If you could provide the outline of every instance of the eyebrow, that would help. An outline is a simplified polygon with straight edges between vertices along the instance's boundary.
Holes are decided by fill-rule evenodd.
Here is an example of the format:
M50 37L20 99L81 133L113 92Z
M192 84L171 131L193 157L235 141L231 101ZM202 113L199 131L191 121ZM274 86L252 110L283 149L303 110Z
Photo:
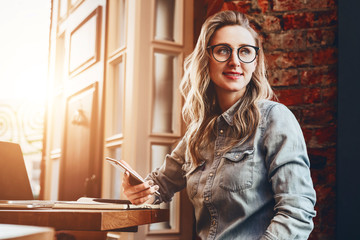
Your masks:
M253 46L257 47L255 43L255 45L251 44L243 43L245 44L240 44L235 48L239 48L245 46ZM216 43L218 44L213 44L209 46L220 45L225 45L229 47L234 48L233 46L227 43Z

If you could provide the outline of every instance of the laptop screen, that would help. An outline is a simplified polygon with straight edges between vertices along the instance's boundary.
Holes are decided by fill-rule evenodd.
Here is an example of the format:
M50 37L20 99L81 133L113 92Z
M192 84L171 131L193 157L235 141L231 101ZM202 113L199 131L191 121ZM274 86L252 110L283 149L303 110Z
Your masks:
M19 145L15 143L5 142L0 142L0 200L34 200L33 196L22 153L21 149Z

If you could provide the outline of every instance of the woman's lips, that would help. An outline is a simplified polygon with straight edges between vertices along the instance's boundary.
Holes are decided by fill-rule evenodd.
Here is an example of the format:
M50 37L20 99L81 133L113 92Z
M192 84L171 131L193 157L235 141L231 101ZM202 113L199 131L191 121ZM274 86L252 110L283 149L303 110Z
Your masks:
M241 78L239 77L243 76L243 73L237 72L223 72L223 76L224 75L229 78L234 79Z

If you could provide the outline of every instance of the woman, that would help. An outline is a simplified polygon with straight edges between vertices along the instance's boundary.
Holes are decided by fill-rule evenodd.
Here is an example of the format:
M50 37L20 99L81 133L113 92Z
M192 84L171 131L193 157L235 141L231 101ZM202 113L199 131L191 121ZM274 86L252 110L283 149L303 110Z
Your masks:
M259 37L249 25L247 18L243 14L232 11L224 11L213 16L204 23L195 49L185 62L185 72L181 85L181 90L186 100L183 109L183 116L188 125L188 129L182 140L171 154L167 156L162 167L149 175L146 183L135 186L129 185L127 173L124 177L123 184L125 195L135 204L154 201L154 191L158 190L161 195L156 197L156 201L170 201L174 193L186 187L190 199L194 207L198 234L203 239L285 239L307 239L313 227L314 208L316 197L309 171L309 161L306 150L306 146L301 129L293 114L282 104L271 101L273 94L265 75L264 57Z

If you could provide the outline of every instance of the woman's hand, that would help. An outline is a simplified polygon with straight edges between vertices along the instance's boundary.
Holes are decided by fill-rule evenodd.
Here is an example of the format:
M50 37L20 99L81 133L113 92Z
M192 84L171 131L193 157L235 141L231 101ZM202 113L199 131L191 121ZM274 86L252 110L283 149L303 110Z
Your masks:
M145 203L152 203L154 200L154 196L153 194L159 189L159 185L154 185L154 182L150 180L138 185L130 185L129 180L130 174L126 171L124 175L123 176L123 180L122 184L124 191L124 193L128 199L129 200L130 200L132 204L136 204L137 205Z

